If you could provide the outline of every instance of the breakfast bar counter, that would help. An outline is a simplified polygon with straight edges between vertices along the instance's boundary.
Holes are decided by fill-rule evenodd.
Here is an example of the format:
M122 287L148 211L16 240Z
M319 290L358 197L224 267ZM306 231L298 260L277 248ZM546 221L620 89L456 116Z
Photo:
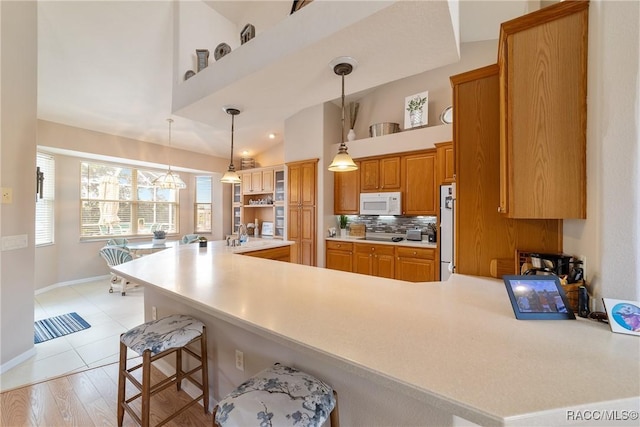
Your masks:
M209 242L206 248L185 244L111 268L115 273L145 286L145 309L149 320L152 304L162 316L173 310L191 311L194 316L205 317L209 337L213 395L219 398L252 374L278 360L293 364L325 379L338 391L341 423L346 426L367 425L469 425L469 421L481 425L636 425L640 403L640 337L611 333L607 324L585 319L534 321L516 321L502 280L454 275L446 282L412 283L239 255L243 252L291 244L285 241L250 242L245 247L227 247L223 241ZM235 370L233 348L244 350L245 372Z

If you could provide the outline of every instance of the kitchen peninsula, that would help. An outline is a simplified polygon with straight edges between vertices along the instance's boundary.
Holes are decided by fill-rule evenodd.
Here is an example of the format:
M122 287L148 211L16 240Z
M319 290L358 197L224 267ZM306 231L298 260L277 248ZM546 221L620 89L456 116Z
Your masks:
M277 361L294 365L326 380L338 391L341 424L379 426L468 425L467 421L483 425L577 425L574 418L583 411L612 411L615 421L600 419L597 424L634 425L638 421L619 419L640 409L640 344L637 337L611 333L608 325L584 319L556 321L516 321L502 281L454 274L447 282L412 283L240 255L236 252L284 246L291 242L274 239L237 248L227 247L223 241L209 242L207 249L188 244L153 254L113 268L116 273L145 286L145 312L149 320L153 305L161 316L185 311L201 319L207 325L213 398L219 399L249 376ZM244 373L235 368L234 348L244 352Z

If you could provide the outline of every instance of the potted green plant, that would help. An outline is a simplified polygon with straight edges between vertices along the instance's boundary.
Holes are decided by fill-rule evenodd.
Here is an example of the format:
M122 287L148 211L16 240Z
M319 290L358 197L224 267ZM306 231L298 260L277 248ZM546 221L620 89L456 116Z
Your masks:
M153 231L153 236L152 242L154 245L158 244L164 244L166 240L166 232L163 230L157 230Z
M207 238L203 236L200 236L198 239L199 243L199 247L207 247Z
M346 234L347 230L346 230L348 222L348 217L345 215L340 215L338 219L341 235L342 237L346 236Z

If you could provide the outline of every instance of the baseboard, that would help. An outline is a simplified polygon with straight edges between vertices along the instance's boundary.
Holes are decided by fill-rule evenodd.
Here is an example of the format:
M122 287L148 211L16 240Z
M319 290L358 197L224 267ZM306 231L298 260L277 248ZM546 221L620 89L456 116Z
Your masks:
M5 363L0 365L0 374L3 374L11 369L27 360L35 355L36 351L35 347L31 347L30 349L24 352L20 355L12 359Z
M35 290L34 294L37 295L58 288L62 287L75 285L102 280L109 281L111 276L109 275L101 275L103 276L98 276L80 279L69 281L61 282L50 285L46 287Z

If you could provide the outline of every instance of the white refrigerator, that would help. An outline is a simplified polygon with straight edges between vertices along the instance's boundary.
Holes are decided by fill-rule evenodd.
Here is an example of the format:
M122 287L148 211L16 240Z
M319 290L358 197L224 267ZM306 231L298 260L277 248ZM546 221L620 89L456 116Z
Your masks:
M454 244L454 214L455 198L453 185L442 185L440 188L440 232L438 237L440 252L440 281L446 281L454 270L453 262Z

